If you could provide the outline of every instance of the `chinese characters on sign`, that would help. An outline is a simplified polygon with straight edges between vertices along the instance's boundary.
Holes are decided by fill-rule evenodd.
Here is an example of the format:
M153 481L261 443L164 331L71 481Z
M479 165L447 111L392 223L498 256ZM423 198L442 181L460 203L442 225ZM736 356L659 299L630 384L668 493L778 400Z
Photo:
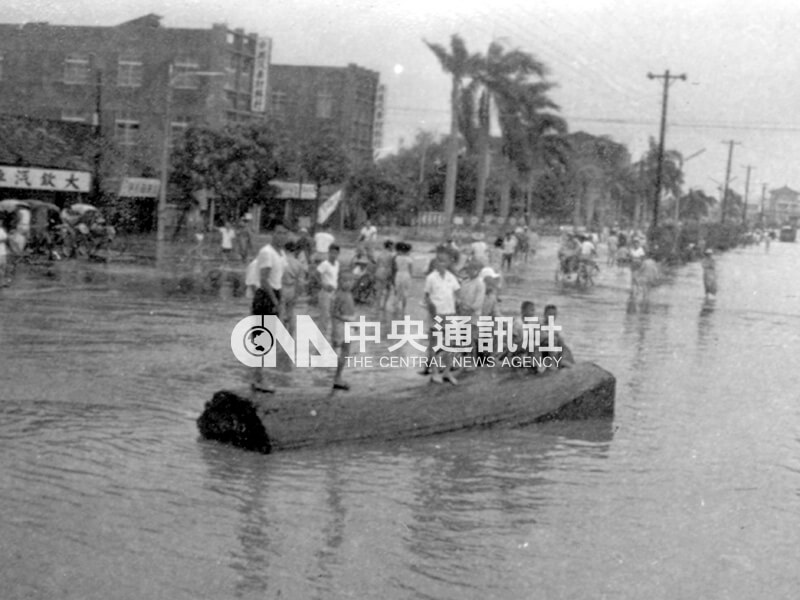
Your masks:
M122 182L119 197L126 197L155 198L159 196L160 182L158 179L125 177Z
M271 38L259 37L256 46L256 54L253 69L251 111L265 113L267 106L268 77L271 49Z
M0 187L20 189L83 192L89 192L91 187L91 174L87 172L12 166L0 166Z

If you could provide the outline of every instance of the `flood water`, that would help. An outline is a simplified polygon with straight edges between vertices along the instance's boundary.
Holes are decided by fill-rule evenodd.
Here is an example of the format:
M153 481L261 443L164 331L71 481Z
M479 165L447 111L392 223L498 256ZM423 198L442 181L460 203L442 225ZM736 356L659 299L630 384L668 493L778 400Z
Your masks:
M12 287L0 290L0 582L2 598L126 599L317 598L517 599L522 598L716 599L797 598L800 592L800 370L795 354L800 342L800 244L774 244L769 248L739 249L718 257L720 293L715 303L704 303L699 263L677 268L652 295L648 310L627 310L627 272L603 268L596 287L584 292L555 286L553 244L511 278L502 307L511 315L524 297L558 304L563 332L577 358L595 361L618 377L614 420L552 423L516 429L485 430L384 445L347 446L264 455L249 453L198 439L195 420L214 391L239 384L247 374L230 353L229 331L248 310L247 299L167 293L160 274L147 266L60 264L51 272L21 272ZM350 375L355 382L381 376L374 372ZM412 316L423 309L411 301Z

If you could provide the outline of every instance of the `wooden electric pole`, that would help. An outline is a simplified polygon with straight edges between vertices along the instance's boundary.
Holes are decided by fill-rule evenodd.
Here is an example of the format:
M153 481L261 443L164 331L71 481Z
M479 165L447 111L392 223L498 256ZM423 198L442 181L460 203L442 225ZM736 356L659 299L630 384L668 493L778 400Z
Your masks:
M729 144L729 149L728 158L724 183L723 194L721 208L721 217L720 222L723 223L725 222L727 203L727 198L729 186L730 175L733 152L734 145L740 145L740 142L732 140L722 142Z
M651 73L647 74L648 79L663 79L663 89L662 106L659 147L658 151L656 180L654 198L652 227L654 230L658 223L659 204L660 200L663 171L663 162L665 142L666 119L668 102L668 91L671 80L686 80L686 74L676 75L670 75L669 70L666 70L663 75L655 75Z

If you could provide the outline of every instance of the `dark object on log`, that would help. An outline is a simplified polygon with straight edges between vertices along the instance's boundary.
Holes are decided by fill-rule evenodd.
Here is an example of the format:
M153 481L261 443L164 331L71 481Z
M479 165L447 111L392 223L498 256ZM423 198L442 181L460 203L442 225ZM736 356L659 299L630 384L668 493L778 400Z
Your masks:
M207 403L197 423L203 437L251 450L267 452L348 442L387 441L497 425L518 426L558 419L610 418L614 412L615 379L612 374L591 363L580 363L571 368L534 376L520 370L482 369L460 377L458 386L432 384L425 382L390 391L379 387L332 393L329 388L280 388L276 394L220 391Z

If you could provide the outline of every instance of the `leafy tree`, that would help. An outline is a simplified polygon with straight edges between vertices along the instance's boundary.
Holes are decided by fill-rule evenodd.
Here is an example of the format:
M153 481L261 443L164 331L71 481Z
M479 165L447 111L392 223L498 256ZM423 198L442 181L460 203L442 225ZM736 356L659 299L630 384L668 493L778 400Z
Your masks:
M716 203L716 199L707 195L701 190L691 190L680 199L680 219L685 220L698 221L708 216L711 208Z
M321 192L324 185L345 182L350 170L350 161L340 137L333 132L322 130L302 146L300 160L302 170L315 185L316 189L315 209L312 218L312 229L316 229L319 204L321 200Z
M176 146L172 153L173 170L171 180L184 191L184 202L188 201L192 192L202 189L211 189L220 200L219 204L221 212L226 218L235 219L255 201L259 201L269 189L269 181L274 178L278 170L277 157L277 137L266 124L257 123L216 129L203 126L189 128Z

